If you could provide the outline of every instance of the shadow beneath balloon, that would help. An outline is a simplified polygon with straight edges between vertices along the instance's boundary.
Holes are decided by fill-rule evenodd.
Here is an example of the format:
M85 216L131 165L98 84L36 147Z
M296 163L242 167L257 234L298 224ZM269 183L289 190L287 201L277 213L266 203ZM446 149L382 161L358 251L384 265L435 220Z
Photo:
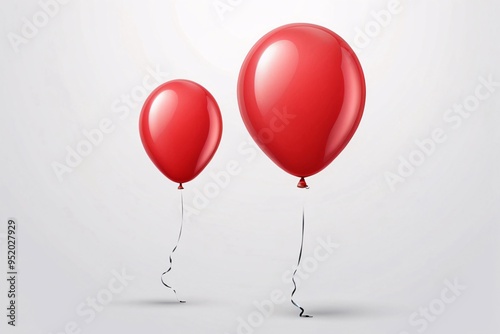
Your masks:
M403 314L407 314L408 310L406 308L394 306L358 305L351 304L349 305L328 305L312 307L307 307L307 305L302 305L305 309L305 313L317 318L322 318L326 317L335 318L357 318L380 317L388 317L399 316ZM288 316L291 313L287 312Z
M187 305L199 305L205 303L202 301L188 301L185 303L181 303L177 301L173 300L149 299L138 299L134 300L122 300L113 302L114 305L119 306L139 306L162 307L183 307Z

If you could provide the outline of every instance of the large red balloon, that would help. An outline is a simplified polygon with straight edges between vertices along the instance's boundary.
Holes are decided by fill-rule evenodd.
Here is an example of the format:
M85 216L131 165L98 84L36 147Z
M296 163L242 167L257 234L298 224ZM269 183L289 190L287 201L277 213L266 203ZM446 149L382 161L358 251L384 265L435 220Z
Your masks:
M219 108L213 96L202 86L194 82L186 80L173 80L161 85L152 92L145 102L140 117L140 133L143 145L150 158L159 170L171 180L180 184L178 188L182 189L182 184L195 178L207 165L215 153L221 140L222 130L222 120Z
M238 84L238 98L241 115L249 132L259 146L271 160L288 173L302 178L299 187L307 187L303 178L317 173L322 170L334 160L349 142L357 128L362 116L365 100L365 81L361 66L355 54L348 44L339 36L326 28L311 24L291 24L277 28L260 39L249 52L241 68Z

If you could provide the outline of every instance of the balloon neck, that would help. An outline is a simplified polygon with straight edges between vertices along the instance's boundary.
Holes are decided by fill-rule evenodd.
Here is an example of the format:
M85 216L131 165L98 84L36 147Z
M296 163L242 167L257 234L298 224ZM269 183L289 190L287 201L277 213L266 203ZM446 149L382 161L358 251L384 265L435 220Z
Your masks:
M298 188L303 188L308 189L309 187L306 182L304 178L305 177L301 177L301 178L297 185Z
M182 183L179 183L178 189L181 190L183 190L184 189Z

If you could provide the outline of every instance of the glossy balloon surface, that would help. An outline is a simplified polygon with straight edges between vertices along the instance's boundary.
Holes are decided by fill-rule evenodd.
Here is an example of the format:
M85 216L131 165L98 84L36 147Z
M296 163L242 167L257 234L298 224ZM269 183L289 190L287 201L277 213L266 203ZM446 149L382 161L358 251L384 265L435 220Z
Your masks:
M143 145L150 158L159 170L172 181L182 184L195 178L206 166L212 158L216 151L220 142L222 133L222 120L219 108L213 96L202 86L194 82L186 80L174 80L163 84L152 92L145 102L140 117L140 133Z
M273 30L258 41L248 54L241 68L238 83L238 99L241 115L250 134L267 156L286 172L299 177L305 177L318 173L333 161L347 145L355 132L361 119L365 102L365 83L363 71L355 54L348 44L335 33L323 27L310 24L291 24Z

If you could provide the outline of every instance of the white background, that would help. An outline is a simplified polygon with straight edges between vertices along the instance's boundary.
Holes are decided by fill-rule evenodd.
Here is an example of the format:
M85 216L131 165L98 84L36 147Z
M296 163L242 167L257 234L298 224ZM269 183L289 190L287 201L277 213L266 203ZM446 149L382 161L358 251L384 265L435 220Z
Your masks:
M253 302L266 300L275 288L286 293L288 299L252 331L256 333L438 333L499 333L499 232L500 140L499 123L500 90L498 86L460 125L443 119L448 109L472 97L482 78L500 82L499 1L401 0L400 9L380 31L372 30L369 45L356 44L357 29L377 29L371 12L387 9L389 1L232 0L231 10L218 14L213 0L146 1L71 1L60 8L42 27L15 50L9 39L10 32L21 36L26 17L30 22L42 9L37 1L4 1L1 12L1 114L0 129L1 161L0 206L1 268L6 268L5 228L8 217L15 217L19 225L18 327L7 326L4 306L1 317L1 333L65 333L65 325L74 322L82 333L238 333L238 319L248 319L256 309ZM367 102L361 125L348 147L327 169L308 179L307 199L295 186L298 180L279 169L253 147L237 110L236 85L240 65L252 45L269 30L293 21L321 24L343 36L355 49L366 74ZM163 79L184 78L197 81L213 93L221 108L225 130L219 150L205 172L184 187L186 205L195 209L196 196L215 184L211 175L225 171L228 161L238 162L238 173L210 199L208 205L187 219L183 237L175 256L171 280L187 304L176 304L174 295L158 281L177 237L180 221L179 190L150 163L137 133L141 101L124 108L123 95L138 94L150 68L169 73ZM296 262L300 235L301 201L306 200L306 235L304 257L311 258L321 236L341 245L303 281L295 298L315 318L302 320L288 300L292 285L281 278ZM113 128L82 162L59 180L51 165L65 162L68 146L74 150L85 138L82 131L96 129L104 118L112 121ZM385 173L397 173L400 156L407 159L419 148L414 141L428 139L435 129L442 129L447 137L411 174L391 189ZM135 278L91 321L75 312L78 305L101 294L113 277L113 270L124 271ZM409 322L411 314L438 302L446 280L456 280L467 289L424 329ZM0 280L0 306L7 303L5 279Z

